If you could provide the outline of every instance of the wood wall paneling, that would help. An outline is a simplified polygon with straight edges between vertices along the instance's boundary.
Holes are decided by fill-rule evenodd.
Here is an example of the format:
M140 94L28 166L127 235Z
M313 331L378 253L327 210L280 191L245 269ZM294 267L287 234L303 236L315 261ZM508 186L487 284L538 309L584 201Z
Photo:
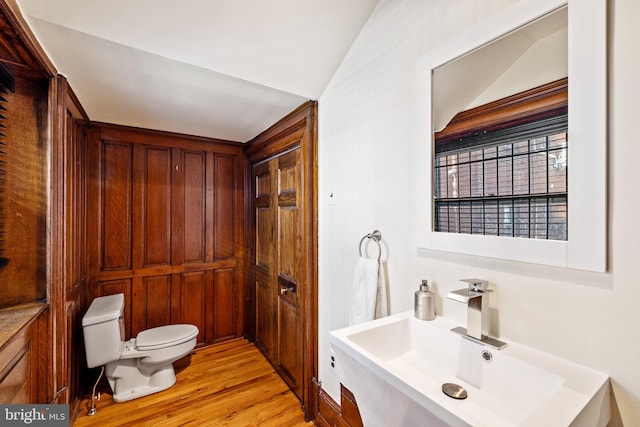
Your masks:
M174 323L192 323L200 329L198 343L203 345L243 335L243 266L244 216L242 205L244 196L242 147L178 135L98 124L97 143L101 148L102 158L98 159L103 178L98 181L99 188L92 194L101 196L99 222L121 231L112 238L106 230L100 234L100 245L105 253L131 249L130 256L111 256L109 266L95 273L98 283L110 283L110 291L104 284L98 294L131 287L125 302L131 309L129 330L132 336L147 328Z
M321 427L361 427L364 425L354 396L351 391L341 384L341 400L340 404L336 403L324 390L319 389L319 399L318 412L315 418L315 424Z
M214 188L215 194L214 223L214 249L215 259L218 260L234 257L236 253L235 242L236 240L235 231L238 227L233 225L235 220L239 214L236 201L238 195L237 188L237 169L234 158L227 155L216 154L214 170L215 178Z
M133 337L143 330L160 326L171 324L171 275L162 275L160 276L150 276L135 278L133 282L133 293L132 310L134 322L132 326Z
M198 271L190 273L183 273L181 276L181 288L180 292L181 308L181 318L178 322L199 325L199 333L197 341L198 344L204 344L208 342L205 338L207 329L206 318L207 307L213 304L207 304L207 271ZM210 342L215 340L215 336Z
M207 199L206 172L206 152L195 152L183 151L182 157L184 183L183 181L184 196L183 208L184 220L183 247L182 262L184 263L205 262L206 250L206 211Z
M82 298L71 296L65 305L66 329L66 335L64 338L64 356L60 358L60 366L64 368L59 370L65 375L64 382L60 382L59 385L66 384L67 389L63 400L69 403L72 408L78 404L83 392L81 380L82 371L84 367L85 359L82 347L83 343L82 334L82 323L81 318L84 313L81 304Z
M102 227L100 235L101 251L101 271L130 269L132 265L132 202L133 152L130 144L106 141L102 145L100 188L100 193L102 197L101 206L101 221Z
M88 219L87 192L88 181L87 150L89 129L87 125L87 117L70 87L64 77L60 76L56 79L57 109L60 121L57 126L58 148L56 152L56 184L57 228L60 232L57 247L61 248L57 258L57 264L62 268L54 275L55 327L54 335L55 349L55 381L56 403L68 403L72 414L79 410L80 400L84 392L82 380L86 371L81 320L86 309L88 285L88 264L87 259L88 241L86 232Z
M237 325L238 313L238 283L236 279L236 273L235 269L219 269L214 272L213 283L213 295L214 331L215 341L219 341L239 336L241 333L238 329Z
M171 213L172 172L171 149L163 147L145 146L136 146L136 152L141 154L143 166L137 169L142 174L134 184L136 195L140 192L142 215L136 215L136 220L142 220L139 228L142 232L142 239L134 238L134 255L136 247L135 243L141 244L139 248L141 257L140 264L134 259L134 266L149 267L164 265L171 265Z

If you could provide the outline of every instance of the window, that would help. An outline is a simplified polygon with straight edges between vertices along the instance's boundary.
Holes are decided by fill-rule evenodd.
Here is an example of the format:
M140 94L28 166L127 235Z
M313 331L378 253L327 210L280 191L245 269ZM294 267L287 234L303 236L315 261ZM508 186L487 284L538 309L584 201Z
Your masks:
M555 240L567 240L567 114L561 114L551 118L489 132L477 133L448 142L437 142L435 147L434 182L434 231Z

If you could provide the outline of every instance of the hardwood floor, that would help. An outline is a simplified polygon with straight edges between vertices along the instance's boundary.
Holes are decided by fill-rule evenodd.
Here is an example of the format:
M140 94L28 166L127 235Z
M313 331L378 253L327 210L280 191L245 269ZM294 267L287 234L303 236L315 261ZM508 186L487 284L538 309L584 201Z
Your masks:
M118 403L113 402L110 389L105 381L101 400L97 402L97 415L86 416L87 400L83 401L75 426L155 426L267 426L282 427L313 426L313 422L305 422L300 402L254 345L243 339L239 339L196 350L194 354L175 363L177 383L168 390L130 401Z

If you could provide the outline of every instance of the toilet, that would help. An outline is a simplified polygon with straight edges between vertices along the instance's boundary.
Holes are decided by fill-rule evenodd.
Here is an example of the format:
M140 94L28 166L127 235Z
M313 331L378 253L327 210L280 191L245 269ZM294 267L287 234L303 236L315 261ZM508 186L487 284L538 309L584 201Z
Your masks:
M124 294L116 294L94 298L82 321L83 333L85 345L87 364L89 368L105 365L105 373L113 392L113 400L119 403L161 391L171 387L176 381L173 362L187 355L195 347L199 330L195 325L179 324L158 327L142 331L134 338L125 342L123 315L124 307Z

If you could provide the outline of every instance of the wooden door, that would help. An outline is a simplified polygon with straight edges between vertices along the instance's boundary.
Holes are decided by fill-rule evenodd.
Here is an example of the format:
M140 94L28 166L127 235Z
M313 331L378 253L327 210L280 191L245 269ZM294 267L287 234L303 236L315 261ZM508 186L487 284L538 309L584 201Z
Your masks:
M300 244L302 231L300 217L300 200L299 196L301 184L299 148L272 161L277 163L276 179L277 183L276 214L277 238L275 242L277 247L277 289L278 301L277 305L278 329L277 333L278 359L277 367L285 380L295 393L300 397L301 392L303 359L301 318L299 309L304 285L300 275L301 269Z
M275 239L275 207L273 201L273 186L272 172L273 162L265 162L253 167L255 231L255 256L253 274L255 283L256 307L256 344L270 361L278 360L275 346L276 340L276 284L273 279L277 267L275 261L276 252L273 243Z
M256 232L254 272L256 299L256 341L258 346L272 363L294 392L301 398L303 357L302 344L302 321L300 310L302 290L300 245L302 229L300 218L300 191L301 185L300 162L300 149L295 150L260 164L253 166L255 228Z
M317 176L316 146L317 124L317 104L311 101L302 105L248 143L245 152L251 169L246 175L252 179L247 184L247 190L252 192L247 207L247 247L251 256L247 262L250 280L246 281L247 309L247 336L252 338L300 399L306 419L314 419L317 409L320 384L317 378Z

